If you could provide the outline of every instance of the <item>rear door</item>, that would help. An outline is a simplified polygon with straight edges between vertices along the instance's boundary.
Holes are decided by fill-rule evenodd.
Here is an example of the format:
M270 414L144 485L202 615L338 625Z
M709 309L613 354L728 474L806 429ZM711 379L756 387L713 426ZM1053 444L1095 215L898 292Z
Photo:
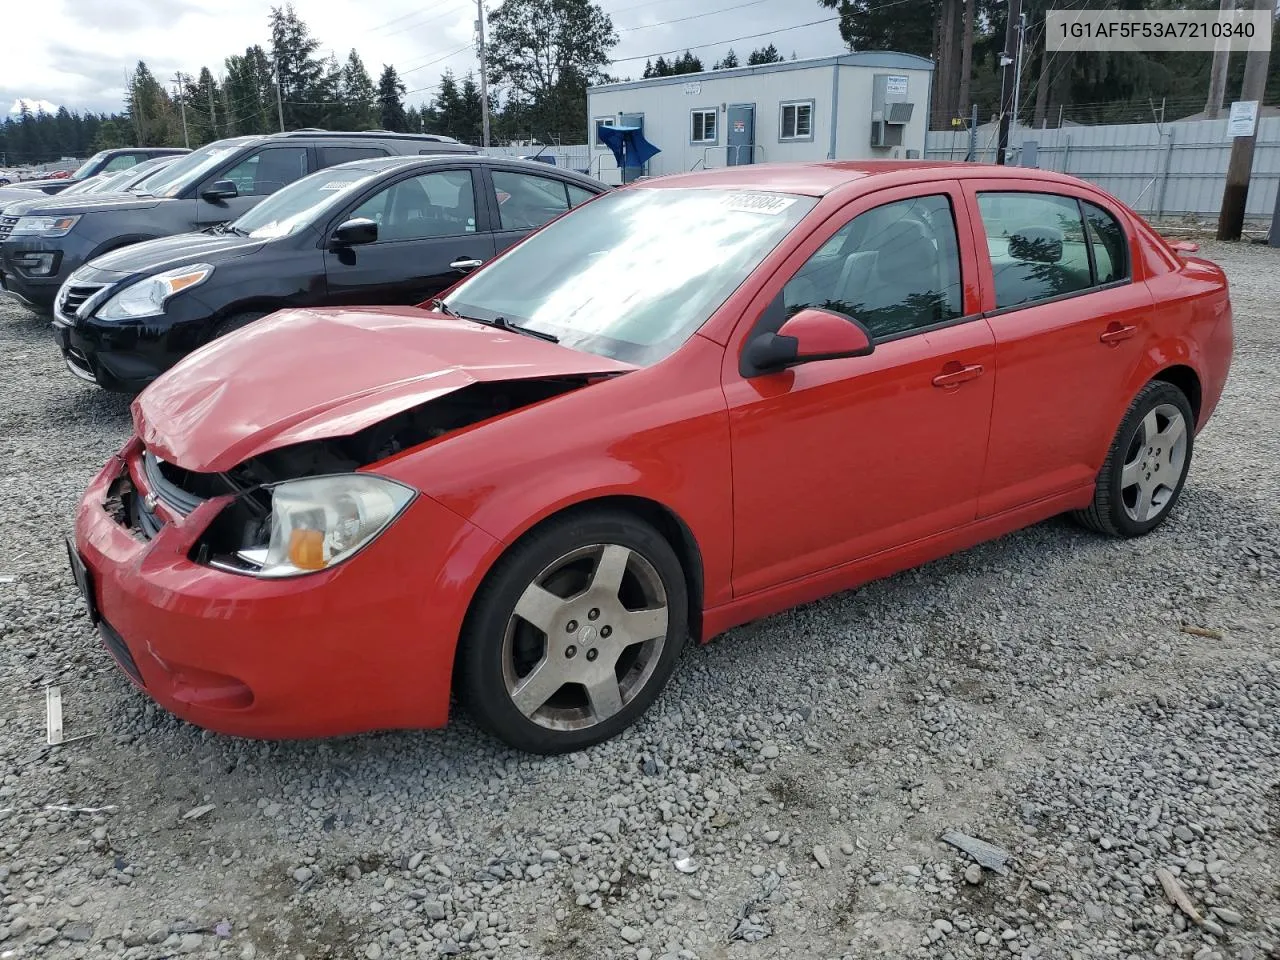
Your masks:
M575 184L554 176L547 176L492 166L486 170L490 186L496 251L500 252L569 209L597 195Z
M997 377L988 456L979 502L979 516L985 517L1092 483L1118 424L1113 421L1116 404L1142 354L1149 329L1152 298L1144 282L1135 282L1136 247L1123 226L1125 219L1100 198L1059 185L1011 180L965 181L966 200L977 232L984 291L984 309L995 337Z
M379 235L376 243L336 249L326 244L325 267L329 303L339 303L417 304L439 293L496 252L494 238L489 228L487 205L481 202L480 181L474 168L461 165L396 177L358 200L331 221L329 231L348 219L367 218L379 224Z
M190 228L200 231L212 225L233 221L273 193L316 169L312 148L302 144L285 144L267 146L251 152L206 179L196 193L194 218ZM228 180L236 184L238 196L224 200L210 201L201 196L202 192L221 180Z

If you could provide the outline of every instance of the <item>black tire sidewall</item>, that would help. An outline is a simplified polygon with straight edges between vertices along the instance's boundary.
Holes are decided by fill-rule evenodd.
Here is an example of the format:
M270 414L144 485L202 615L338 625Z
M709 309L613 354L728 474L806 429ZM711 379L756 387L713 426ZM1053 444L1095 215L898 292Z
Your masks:
M241 329L262 318L269 315L269 311L248 311L227 317L215 324L210 335L210 341L215 340Z
M1111 498L1107 506L1110 521L1123 537L1142 536L1165 522L1175 509L1180 498L1191 466L1195 437L1195 418L1190 404L1183 392L1172 384L1157 382L1145 386L1131 405L1115 437L1109 463ZM1169 500L1157 516L1141 523L1130 518L1125 510L1121 487L1125 456L1143 420L1152 409L1166 403L1176 406L1183 415L1187 433L1187 448L1183 468Z
M688 592L683 567L668 541L650 525L630 515L611 511L590 511L556 520L527 536L497 563L477 594L459 643L459 697L482 728L519 749L542 754L570 752L606 740L630 726L658 697L674 669L688 631ZM538 574L558 558L579 547L599 543L625 545L653 564L662 581L668 604L668 628L666 642L658 664L644 689L621 711L600 724L582 730L557 731L544 728L520 714L507 693L502 672L502 645L506 626L522 593Z

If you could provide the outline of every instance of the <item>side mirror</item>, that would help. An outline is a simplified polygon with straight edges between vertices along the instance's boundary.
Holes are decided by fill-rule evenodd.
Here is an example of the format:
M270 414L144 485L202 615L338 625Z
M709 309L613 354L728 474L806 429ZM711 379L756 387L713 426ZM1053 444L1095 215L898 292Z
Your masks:
M350 246L368 244L376 242L378 238L378 225L375 221L365 218L354 218L343 223L334 230L330 238L330 245L335 246Z
M1170 246L1175 252L1191 254L1197 253L1199 249L1198 244L1191 241L1182 240L1170 242Z
M818 360L856 357L868 355L875 349L870 334L860 322L851 317L822 309L804 308L785 321L777 333L761 333L748 344L746 358L754 369L763 373Z
M220 180L215 182L201 193L202 198L211 202L218 202L239 197L238 186L232 180Z

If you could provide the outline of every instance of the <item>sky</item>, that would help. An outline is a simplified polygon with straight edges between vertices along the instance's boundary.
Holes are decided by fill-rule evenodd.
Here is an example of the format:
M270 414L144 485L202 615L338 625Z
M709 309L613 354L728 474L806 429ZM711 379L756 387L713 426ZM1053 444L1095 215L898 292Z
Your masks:
M81 111L120 111L126 74L141 58L158 78L169 82L177 71L194 74L204 65L220 75L224 58L257 42L267 47L270 0L45 0L18 3L4 14L5 33L23 42L6 44L0 63L0 108L16 112L20 98ZM785 29L835 16L813 0L596 0L612 17L621 41L614 51L613 76L639 78L646 56L692 48L708 68L732 45L742 60L752 48L773 42L785 56L826 56L844 50L835 21ZM463 73L477 65L472 38L476 12L473 0L296 0L295 8L321 43L321 54L334 53L341 62L354 46L375 79L383 64L395 64L409 90L408 104L429 100L444 68ZM489 11L500 5L499 0L484 0Z

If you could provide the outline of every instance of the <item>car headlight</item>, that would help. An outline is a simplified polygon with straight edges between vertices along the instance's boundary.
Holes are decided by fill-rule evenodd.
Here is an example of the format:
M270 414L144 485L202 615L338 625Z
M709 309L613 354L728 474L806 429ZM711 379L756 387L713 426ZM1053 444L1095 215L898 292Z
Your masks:
M330 568L347 560L382 533L401 513L416 496L415 491L395 481L368 474L342 474L283 482L273 487L269 542L265 548L240 550L237 557L251 568L245 571L267 579L298 576Z
M17 236L22 235L29 236L37 236L47 238L58 238L66 236L80 219L80 215L68 216L21 216L13 227L10 236Z
M131 284L112 296L96 312L97 319L107 320L124 320L163 315L167 300L177 294L194 287L205 281L214 271L213 265L205 264L194 264L159 273Z

